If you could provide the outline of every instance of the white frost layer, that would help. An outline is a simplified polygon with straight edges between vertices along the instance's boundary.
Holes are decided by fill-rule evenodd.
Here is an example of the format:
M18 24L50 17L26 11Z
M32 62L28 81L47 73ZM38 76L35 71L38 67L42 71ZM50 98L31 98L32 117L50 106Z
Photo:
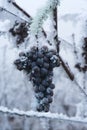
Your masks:
M48 113L43 112L39 113L41 112L29 111L24 111L17 109L14 108L13 110L9 109L6 107L1 106L0 108L0 112L6 113L13 114L21 116L33 117L42 118L47 118L60 120L65 121L71 122L82 123L87 124L87 118L83 118L85 119L78 117L73 118L75 117L72 117L70 118L65 115L61 114L63 113L60 114L56 113L52 113L48 112Z

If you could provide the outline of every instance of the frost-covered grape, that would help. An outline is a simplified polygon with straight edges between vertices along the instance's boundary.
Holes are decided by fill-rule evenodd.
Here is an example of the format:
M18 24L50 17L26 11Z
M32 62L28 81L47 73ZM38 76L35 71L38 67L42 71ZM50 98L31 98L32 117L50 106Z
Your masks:
M48 72L47 69L43 68L41 68L41 75L42 77L46 76Z
M20 43L24 42L25 39L28 35L28 29L29 31L28 27L28 23L24 22L20 23L22 22L15 22L14 26L8 31L11 33L15 38L16 36L16 41L17 45L22 44Z
M43 46L41 49L42 54L43 53L47 53L48 51L48 47L47 46Z
M49 105L45 105L44 107L44 111L47 112L49 111L49 107L51 107Z
M40 92L35 95L38 100L39 98L39 100L44 98L44 96L43 92Z
M44 108L42 104L39 104L37 107L37 111L41 112L42 110L43 112Z
M45 80L43 80L42 83L42 85L47 87L48 85L49 87L49 83Z
M51 103L52 103L53 99L52 101L52 96L48 95L47 98L48 98L48 102Z
M40 92L44 92L46 89L46 87L40 84L39 89Z
M44 68L48 69L49 68L49 64L48 63L44 63L43 67L44 65Z
M53 90L51 88L47 88L46 94L47 93L49 95L53 96Z
M41 102L41 104L48 104L49 103L48 98L43 98Z
M38 58L36 62L38 64L36 65L43 66L44 60L43 62L43 58Z
M37 111L41 112L42 111L47 112L49 111L50 103L52 103L53 99L52 98L53 94L53 90L55 87L55 86L52 82L53 72L53 68L57 66L58 59L57 59L56 55L56 51L54 50L49 50L47 46L43 46L42 48L38 48L35 46L34 46L27 52L21 52L19 55L19 59L15 60L14 64L16 65L19 70L23 70L28 74L30 82L31 81L32 81L33 87L38 104L37 109Z
M53 88L54 90L55 86L54 84L50 84L50 86L49 86L52 90Z

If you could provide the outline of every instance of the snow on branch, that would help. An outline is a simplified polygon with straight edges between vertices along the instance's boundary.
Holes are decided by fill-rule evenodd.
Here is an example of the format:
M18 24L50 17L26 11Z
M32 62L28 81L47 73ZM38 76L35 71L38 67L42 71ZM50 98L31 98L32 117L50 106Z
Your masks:
M85 119L78 117L67 117L66 115L55 113L47 112L49 113L42 112L28 111L24 111L17 109L12 109L14 110L9 109L6 107L1 106L0 108L0 112L7 114L12 114L20 116L32 117L41 118L55 119L61 121L65 121L63 122L67 121L65 122L78 123L87 124L87 118L83 118Z
M32 34L37 35L38 33L38 32L42 31L42 26L44 21L48 18L48 14L54 9L55 9L56 6L59 5L59 0L48 0L45 7L39 10L38 11L35 18L32 20L32 25L31 23L30 29L31 33L34 33Z

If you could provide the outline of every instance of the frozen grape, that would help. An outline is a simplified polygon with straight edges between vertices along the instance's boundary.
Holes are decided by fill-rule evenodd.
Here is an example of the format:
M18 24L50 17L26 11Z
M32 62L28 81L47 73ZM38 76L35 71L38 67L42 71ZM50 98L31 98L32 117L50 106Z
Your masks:
M42 111L47 112L49 111L50 103L52 103L53 90L55 87L55 86L52 82L53 72L53 68L58 66L57 65L58 59L56 57L56 51L54 50L48 50L48 47L46 46L41 47L43 48L37 48L38 47L34 46L32 47L31 47L30 51L29 51L25 53L23 52L19 53L19 59L15 60L14 64L16 65L19 70L25 70L29 77L30 82L31 80L32 82L35 94L35 96L37 100L38 104L37 109L37 111L41 112ZM22 24L21 26L23 26Z

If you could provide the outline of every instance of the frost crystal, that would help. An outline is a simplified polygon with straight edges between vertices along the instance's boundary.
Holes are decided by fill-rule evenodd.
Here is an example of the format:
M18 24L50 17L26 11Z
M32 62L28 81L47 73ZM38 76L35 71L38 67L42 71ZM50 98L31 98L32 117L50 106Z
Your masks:
M55 7L59 4L59 0L48 0L48 2L47 2L45 7L42 9L38 10L36 17L32 20L32 25L31 23L30 29L32 34L37 35L41 30L43 22L48 18L48 14L54 9L55 9Z

